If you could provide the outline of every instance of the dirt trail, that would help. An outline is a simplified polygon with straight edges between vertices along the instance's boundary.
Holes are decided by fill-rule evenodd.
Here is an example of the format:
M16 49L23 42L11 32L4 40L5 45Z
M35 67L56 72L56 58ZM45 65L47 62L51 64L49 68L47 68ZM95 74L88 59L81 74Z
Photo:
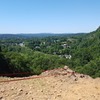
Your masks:
M43 73L40 76L43 78L35 78L26 80L14 81L10 82L6 82L0 83L0 100L100 100L100 78L94 79L91 78L91 77L84 75L84 77L83 78L81 74L76 74L76 76L73 75L65 70L61 69L54 69L56 70L47 71ZM11 78L5 78L1 77L0 80L11 80ZM33 76L29 77L32 78ZM48 77L43 77L46 76ZM48 76L49 74L49 78ZM15 77L14 79L16 79Z

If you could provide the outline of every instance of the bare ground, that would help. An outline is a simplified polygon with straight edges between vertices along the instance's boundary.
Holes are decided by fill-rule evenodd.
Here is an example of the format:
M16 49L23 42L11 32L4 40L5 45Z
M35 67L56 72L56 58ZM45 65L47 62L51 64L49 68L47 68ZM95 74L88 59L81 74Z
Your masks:
M86 75L85 74L82 78L81 76L83 75L77 73L76 76L75 76L70 73L66 73L67 71L60 69L56 69L54 70L45 72L40 75L39 78L31 78L36 76L34 76L28 77L31 79L17 81L5 82L0 82L0 100L100 100L100 78L93 79L90 77ZM2 77L1 76L0 81L7 80L13 80L10 78ZM12 78L15 79L18 79L16 78ZM45 76L47 77L44 77Z

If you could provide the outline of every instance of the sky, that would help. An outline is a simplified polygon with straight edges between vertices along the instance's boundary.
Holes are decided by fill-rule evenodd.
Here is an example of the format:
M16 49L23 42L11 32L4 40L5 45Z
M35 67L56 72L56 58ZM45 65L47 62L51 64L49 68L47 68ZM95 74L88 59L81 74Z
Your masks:
M0 33L73 33L86 32L90 32L96 30L96 28L98 28L100 24L100 0L0 0Z

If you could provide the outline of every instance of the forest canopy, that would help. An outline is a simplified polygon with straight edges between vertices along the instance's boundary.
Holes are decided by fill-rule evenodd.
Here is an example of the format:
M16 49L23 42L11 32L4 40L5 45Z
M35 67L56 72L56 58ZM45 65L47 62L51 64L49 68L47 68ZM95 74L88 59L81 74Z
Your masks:
M33 37L25 35L26 36L18 35L14 36L4 35L0 35L0 74L24 72L30 72L30 74L39 74L44 71L47 70L65 66L66 65L67 65L71 68L80 73L87 74L93 77L100 77L100 26L98 29L92 32L85 34L69 34L71 35L66 34L54 35L55 34L48 36L48 35L44 37L39 35L39 37Z

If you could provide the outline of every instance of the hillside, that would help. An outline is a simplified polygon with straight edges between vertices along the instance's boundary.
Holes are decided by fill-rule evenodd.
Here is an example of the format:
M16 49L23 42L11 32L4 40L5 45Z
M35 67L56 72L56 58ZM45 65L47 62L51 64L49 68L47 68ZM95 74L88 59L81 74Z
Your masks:
M72 50L71 48L73 58L71 59L69 66L73 67L74 69L75 67L75 70L81 73L87 74L93 77L100 77L100 27L98 27L95 31L91 32L80 38L78 40L76 43L76 44L73 45Z
M93 79L90 77L86 75L78 74L80 73L75 73L76 76L73 75L72 76L70 72L73 71L69 69L69 70L59 68L59 69L50 70L42 73L41 75L37 76L33 76L27 77L31 79L17 81L5 82L1 83L0 81L0 100L100 100L100 80L99 78L95 79ZM8 78L1 77L0 80L11 80L12 78ZM19 78L14 78L12 79L17 79ZM36 78L37 77L39 78Z

